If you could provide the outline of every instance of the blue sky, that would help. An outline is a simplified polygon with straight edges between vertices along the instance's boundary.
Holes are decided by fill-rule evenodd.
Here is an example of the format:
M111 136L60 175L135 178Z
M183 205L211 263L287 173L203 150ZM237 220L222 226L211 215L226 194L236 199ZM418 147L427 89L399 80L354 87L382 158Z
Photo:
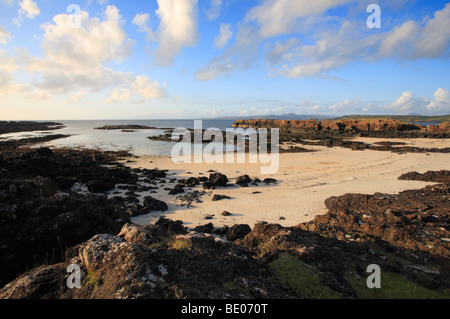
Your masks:
M95 0L69 1L32 0L0 0L0 120L43 119L124 119L203 118L225 116L246 116L289 113L334 115L357 114L417 114L431 115L450 114L450 5L447 1L401 0L179 0L129 1ZM369 28L366 21L373 12L366 12L369 4L377 4L380 9L381 28ZM71 3L78 11L67 11Z

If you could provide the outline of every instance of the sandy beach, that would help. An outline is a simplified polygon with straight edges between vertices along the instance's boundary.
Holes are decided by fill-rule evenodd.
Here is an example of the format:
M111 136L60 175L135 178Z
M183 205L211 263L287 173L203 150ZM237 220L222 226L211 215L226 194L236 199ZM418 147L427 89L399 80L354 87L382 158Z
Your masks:
M145 156L135 159L133 163L127 163L131 168L166 169L171 176L178 179L203 176L209 177L210 169L225 174L232 184L238 176L246 174L252 178L273 178L277 180L277 185L259 183L258 186L241 187L236 185L230 187L213 189L201 197L202 203L195 203L190 207L182 206L176 199L177 195L168 195L168 191L160 187L152 196L167 203L170 209L163 213L153 213L133 218L133 222L142 225L152 224L163 215L173 220L181 220L189 228L212 222L217 228L224 225L245 224L252 226L259 221L291 226L310 221L316 216L328 212L323 201L328 198L349 193L397 193L404 190L421 188L432 183L415 181L404 181L396 179L402 174L412 171L421 173L431 170L450 169L450 155L440 153L405 153L401 154L384 151L374 151L370 150L356 151L339 147L308 146L306 148L317 151L305 153L281 153L278 173L263 176L260 171L261 164L244 164L232 163L214 164L176 163L168 156ZM433 148L450 147L450 141L443 139L388 139L392 142L404 142L409 146ZM363 138L356 138L353 140L368 143L376 143L387 139ZM218 201L211 201L214 194L226 195L232 198ZM224 211L230 212L232 216L221 216ZM213 219L205 220L205 215L213 215ZM191 189L202 190L201 185ZM174 183L166 186L173 187Z

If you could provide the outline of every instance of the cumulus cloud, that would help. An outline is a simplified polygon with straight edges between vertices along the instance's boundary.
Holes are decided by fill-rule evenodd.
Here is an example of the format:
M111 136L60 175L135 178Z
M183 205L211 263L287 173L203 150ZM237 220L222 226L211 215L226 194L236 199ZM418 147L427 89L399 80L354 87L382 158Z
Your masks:
M329 10L353 3L361 10L364 2L349 0L319 0L315 1L303 0L294 1L286 0L264 0L261 4L251 8L241 23L237 24L237 37L244 34L243 30L253 27L252 39L254 44L252 48L236 44L221 56L214 58L206 65L198 70L197 77L205 80L212 79L221 74L225 74L249 65L249 60L239 64L239 58L251 51L255 63L259 58L258 48L264 43L265 60L269 65L269 76L278 75L290 78L311 77L329 78L327 72L347 65L355 61L374 62L384 59L413 60L428 58L448 57L450 44L450 30L447 26L450 19L450 4L446 5L431 16L419 21L408 20L391 29L386 27L375 32L365 27L365 19L361 27L361 19L354 18L350 15L345 18L326 14ZM284 40L279 40L281 35L294 35Z
M300 41L296 38L294 37L288 40L284 43L277 41L272 45L270 50L266 52L265 56L266 60L267 61L271 64L277 64L282 61L285 61L289 59L289 52L294 46L298 45Z
M139 100L136 102L143 102L150 99L157 99L162 98L166 96L165 85L161 86L158 81L154 81L145 75L137 76L131 87L132 91L139 96Z
M149 27L150 15L147 13L137 13L132 22L135 25L139 27L138 31L144 33L146 33L147 38L152 39L153 37L153 32L151 28Z
M20 25L24 18L34 19L35 16L40 15L40 10L36 3L37 2L35 2L31 0L22 0L20 3L20 7L18 13L18 17L13 20L14 24L21 26Z
M16 58L11 56L6 52L0 49L0 99L8 95L8 94L19 93L27 90L27 86L22 84L15 84L14 79L13 73L19 68L19 65Z
M429 111L434 112L432 113L439 112L445 114L446 114L450 113L450 91L442 88L439 88L434 94L434 101L431 101L426 107Z
M69 95L63 102L65 104L69 104L77 102L81 100L85 97L85 93L82 91L79 92L74 94Z
M246 69L252 66L258 56L258 47L260 40L258 36L255 36L256 30L254 26L248 25L244 25L239 28L235 37L235 41L232 46L228 47L221 56L213 59L204 67L197 70L195 74L196 79L200 81L207 81L215 78L220 75L230 73L237 69Z
M407 59L434 58L438 57L446 53L450 44L450 28L448 28L448 22L450 19L450 4L447 4L443 9L435 12L434 17L428 20L424 24L414 21L408 21L388 32L384 35L380 42L378 54L379 57L399 57Z
M352 100L346 99L343 101L333 104L328 107L333 113L345 111L351 109L352 109L360 104L361 100L360 98Z
M299 19L308 17L320 14L328 10L342 5L347 3L354 2L354 0L317 0L313 1L309 0L298 0L294 1L290 0L266 0L261 4L251 9L244 19L247 21L256 21L260 27L260 34L265 38L273 37L284 34L289 34L294 30Z
M211 0L210 2L210 6L209 8L204 10L206 16L208 20L214 20L218 18L220 16L222 8L223 5L222 0Z
M126 88L114 88L111 94L111 95L107 100L106 98L105 102L108 103L125 102L130 100L131 96L131 90Z
M361 31L356 22L349 20L342 23L338 32L332 30L317 32L315 36L316 40L313 44L300 45L291 49L279 73L288 77L295 78L320 74L345 65L353 61L376 61L387 58L412 60L426 58L435 58L447 54L450 43L450 30L446 26L450 18L450 4L447 4L444 9L435 12L434 17L423 23L408 21L388 31L375 34L367 34Z
M198 10L198 0L158 0L159 7L156 13L160 20L159 27L155 35L156 39L159 44L155 52L155 64L162 66L171 66L176 56L186 47L192 46L196 44L198 40L197 26Z
M214 44L217 48L221 48L225 47L228 43L228 41L232 38L233 34L233 32L231 30L231 26L232 25L228 24L221 23L220 28L220 33L214 40Z
M79 15L80 27L74 27L70 22L70 15L62 14L55 16L52 23L47 23L42 26L45 33L43 37L42 47L43 57L29 57L26 63L28 72L41 74L41 78L35 86L53 93L67 93L84 87L93 91L98 91L110 86L115 86L131 80L132 76L128 73L117 72L104 65L113 62L119 63L128 58L131 54L134 41L127 39L126 34L122 27L122 23L119 11L115 6L109 6L105 9L103 20L96 18L90 18L87 12L83 11Z
M129 88L137 85L138 95L144 99L164 97L165 87L158 86L158 82L149 80L147 76L140 75L136 76L130 72L115 71L110 65L114 63L119 64L130 57L135 41L128 39L123 24L119 10L113 5L109 5L105 9L101 18L89 16L87 12L81 11L79 15L79 26L74 26L71 22L71 15L65 14L55 15L51 23L47 23L40 27L44 30L42 45L42 57L34 57L29 54L21 53L21 62L28 73L36 76L32 85L26 85L27 89L24 95L32 100L44 100L49 98L54 94L72 94L66 99L67 103L82 98L81 92L87 89L93 92L98 92L107 88ZM118 99L113 95L112 100Z
M4 27L0 25L0 43L5 44L7 44L11 37L10 33L5 29L4 28Z
M405 91L407 92L402 93L400 97L394 102L386 106L385 108L392 110L399 113L412 112L419 112L423 110L425 106L430 102L426 97L420 98L416 98L413 92L409 91Z

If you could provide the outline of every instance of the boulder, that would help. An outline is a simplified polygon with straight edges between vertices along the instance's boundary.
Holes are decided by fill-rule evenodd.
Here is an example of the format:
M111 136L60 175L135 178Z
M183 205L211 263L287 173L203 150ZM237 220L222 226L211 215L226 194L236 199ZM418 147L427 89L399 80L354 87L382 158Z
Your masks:
M211 173L209 177L209 182L215 187L226 187L228 182L228 178L224 174L218 173Z
M239 239L243 239L245 236L251 232L251 229L249 225L241 224L239 225L235 225L231 227L228 231L226 235L227 240L231 241L235 241Z
M158 200L150 196L145 196L143 201L144 207L147 207L148 211L166 211L168 210L168 206L164 201Z
M212 201L218 201L224 199L230 199L232 198L226 195L224 195L214 194L212 198Z
M246 185L247 187L247 184L252 182L251 178L247 175L242 175L244 176L239 176L236 180L236 184L240 185L241 186Z

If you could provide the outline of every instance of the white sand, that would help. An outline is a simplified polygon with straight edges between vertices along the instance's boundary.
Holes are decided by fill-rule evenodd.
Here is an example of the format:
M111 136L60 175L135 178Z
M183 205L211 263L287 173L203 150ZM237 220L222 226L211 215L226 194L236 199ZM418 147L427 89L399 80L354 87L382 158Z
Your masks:
M208 170L215 170L228 176L232 184L239 175L247 174L252 178L258 177L262 180L268 177L278 179L278 185L265 185L261 183L257 186L221 188L210 191L210 195L202 196L203 203L193 203L194 208L179 207L180 203L174 201L177 195L168 195L168 190L161 190L165 187L173 187L175 183L160 187L159 193L151 195L166 202L169 206L169 211L162 213L153 213L133 218L133 222L144 225L157 221L161 215L174 220L182 220L186 226L190 228L212 222L217 228L224 225L247 224L252 227L258 220L289 226L312 220L315 216L328 212L323 201L328 198L349 193L361 193L372 194L377 192L394 193L409 189L418 189L433 183L414 181L401 181L397 179L401 174L413 171L423 173L429 170L450 169L450 155L437 153L425 154L411 153L399 154L383 151L353 151L349 149L336 147L332 148L314 146L302 146L319 151L312 153L304 153L280 154L280 166L278 172L272 175L261 175L259 164L186 164L174 163L169 156L149 156L138 158L134 164L126 164L132 167L168 169L170 174L176 179L203 176L209 176ZM398 139L414 146L434 148L450 147L450 140L442 140L420 139L410 140ZM233 199L212 202L212 194L228 195ZM372 139L358 138L357 140L371 143L387 139ZM225 217L220 215L224 211L229 211L233 216ZM204 220L206 214L215 215L212 220ZM251 194L256 191L262 192L259 194ZM199 186L194 189L203 189Z

